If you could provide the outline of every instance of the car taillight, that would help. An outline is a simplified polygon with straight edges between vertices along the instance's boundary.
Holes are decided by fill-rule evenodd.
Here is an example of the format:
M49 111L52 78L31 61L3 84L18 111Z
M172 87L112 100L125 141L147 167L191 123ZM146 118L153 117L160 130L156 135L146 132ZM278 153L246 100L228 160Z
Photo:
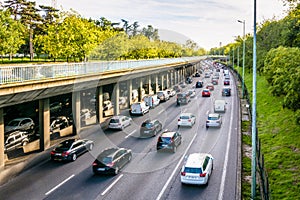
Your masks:
M114 162L110 162L112 163L108 163L107 166L109 167L113 167L114 166Z
M184 176L186 175L186 172L181 172L181 175Z
M93 164L93 166L97 166L97 162L93 162L92 166Z
M51 151L51 155L54 155L56 153L53 151Z
M206 175L206 173L203 173L198 176L202 177L205 177Z
M191 122L191 119L189 119L188 122Z
M121 123L118 123L119 126L121 126Z
M62 155L64 157L69 155L69 152L63 152Z

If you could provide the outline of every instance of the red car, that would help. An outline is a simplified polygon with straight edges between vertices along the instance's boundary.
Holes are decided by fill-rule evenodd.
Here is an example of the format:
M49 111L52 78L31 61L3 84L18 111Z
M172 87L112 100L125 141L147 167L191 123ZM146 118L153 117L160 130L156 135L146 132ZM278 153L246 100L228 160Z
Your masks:
M209 89L210 91L214 90L214 85L212 83L208 83L210 84L207 84L206 89Z
M210 91L209 89L203 89L202 93L202 97L210 97L211 92Z
M224 81L224 85L230 85L230 80L229 79L225 79Z

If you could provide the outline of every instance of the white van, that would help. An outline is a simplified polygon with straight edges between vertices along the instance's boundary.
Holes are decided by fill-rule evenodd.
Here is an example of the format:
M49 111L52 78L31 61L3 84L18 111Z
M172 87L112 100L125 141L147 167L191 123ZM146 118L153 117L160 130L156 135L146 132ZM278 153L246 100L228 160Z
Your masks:
M159 105L160 101L160 100L157 95L147 95L149 96L145 96L143 99L147 106L151 107L149 108L154 108Z
M130 112L130 115L143 115L148 112L149 112L149 108L151 107L147 106L145 102L136 102L138 103L134 103L132 104L129 112Z
M214 105L214 111L217 112L225 112L226 110L226 104L225 100L215 100Z

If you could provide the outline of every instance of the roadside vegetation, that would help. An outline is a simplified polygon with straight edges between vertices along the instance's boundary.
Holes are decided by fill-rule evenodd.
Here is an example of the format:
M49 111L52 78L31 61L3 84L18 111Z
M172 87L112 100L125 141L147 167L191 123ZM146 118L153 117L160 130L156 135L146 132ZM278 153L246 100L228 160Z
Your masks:
M30 61L54 61L75 62L91 60L117 60L138 59L167 58L204 55L206 53L205 49L198 47L196 43L191 40L187 40L185 44L179 44L172 42L160 40L157 29L150 25L141 28L137 21L132 23L122 18L119 22L112 22L104 17L99 17L99 19L86 19L74 10L66 11L56 9L52 7L42 5L38 5L34 2L25 0L7 0L0 4L0 28L0 47L0 55L2 58L2 63L15 62L19 60L14 58L25 58L22 62L28 57Z

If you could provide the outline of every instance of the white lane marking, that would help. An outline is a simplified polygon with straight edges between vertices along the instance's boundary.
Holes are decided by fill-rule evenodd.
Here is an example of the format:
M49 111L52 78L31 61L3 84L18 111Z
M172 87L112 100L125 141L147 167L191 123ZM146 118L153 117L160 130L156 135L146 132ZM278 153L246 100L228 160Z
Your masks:
M171 175L165 184L161 191L156 199L156 200L160 200L165 191L170 183L172 178L173 178L175 174L179 167L179 166L186 155L191 146L197 135L197 131L194 136L188 146L184 153L180 159L178 163L173 171Z
M46 196L53 192L55 190L68 181L75 176L73 173L72 175L56 186L52 189L46 193L45 194Z
M136 132L136 130L133 131L129 134L126 136L124 137L127 138Z
M163 112L165 111L163 110L162 110L157 114L159 115Z
M208 115L210 111L211 110L207 110L206 113L206 115Z
M123 177L123 174L121 174L110 186L105 189L107 190L104 190L101 194L101 196L105 195L119 180Z
M223 167L223 171L222 176L220 188L218 198L218 200L222 200L223 199L223 195L224 191L225 181L227 170L228 160L230 144L232 127L233 115L233 111L232 109L230 120L229 135L228 137L226 150L225 159ZM231 99L231 103L233 104L233 99Z

